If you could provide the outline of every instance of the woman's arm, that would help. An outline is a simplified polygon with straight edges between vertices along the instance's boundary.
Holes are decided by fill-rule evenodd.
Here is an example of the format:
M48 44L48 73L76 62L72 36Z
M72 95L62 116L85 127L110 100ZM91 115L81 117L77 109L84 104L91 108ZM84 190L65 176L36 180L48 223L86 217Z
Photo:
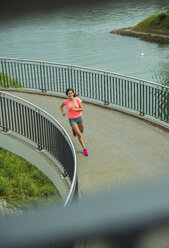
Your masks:
M79 112L84 110L83 109L82 103L79 103L79 108L77 109L78 108L73 108L72 106L72 110Z
M63 109L63 108L65 105L63 102L60 107L61 112L64 117L66 115Z

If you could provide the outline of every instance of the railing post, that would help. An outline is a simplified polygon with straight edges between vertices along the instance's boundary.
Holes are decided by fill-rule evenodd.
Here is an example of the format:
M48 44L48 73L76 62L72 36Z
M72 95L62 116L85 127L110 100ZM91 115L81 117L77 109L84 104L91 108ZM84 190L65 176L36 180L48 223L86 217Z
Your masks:
M107 86L106 83L106 77L108 79L108 75L105 71L104 76L104 98L103 102L104 100L104 105L107 106L110 104L108 97L108 80L107 81Z
M142 81L140 81L140 116L144 116L144 82Z
M37 114L36 119L36 123L37 137L37 143L38 147L37 150L41 151L42 150L42 146L40 140L41 136L40 138L40 127L41 129L40 124L40 113L39 109L36 109L36 116Z
M44 62L41 62L40 65L40 70L41 76L40 74L42 89L42 93L46 93L47 92L46 87L45 77Z
M8 132L8 129L6 125L7 124L6 119L6 111L5 113L6 110L4 108L5 105L2 101L6 100L5 99L2 92L1 94L0 92L0 100L1 114L2 120L1 119L0 122L2 121L2 128L3 127L2 131L4 132Z
M68 82L68 88L73 88L72 83L72 67L70 66L68 66L68 78L67 76ZM77 93L77 88L76 91ZM79 82L78 81L78 83L79 83Z
M169 122L169 91L167 94L167 122Z

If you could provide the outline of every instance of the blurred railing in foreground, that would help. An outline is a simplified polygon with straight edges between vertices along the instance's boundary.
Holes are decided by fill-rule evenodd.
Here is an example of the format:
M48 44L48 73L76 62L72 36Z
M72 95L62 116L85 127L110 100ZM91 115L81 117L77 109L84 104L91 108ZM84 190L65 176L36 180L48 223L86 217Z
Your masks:
M169 123L169 87L137 78L127 76L115 73L77 66L52 63L41 61L32 61L20 59L0 58L0 87L9 88L9 87L18 88L40 89L42 92L51 91L64 93L67 88L73 88L76 92L84 97L93 99L104 102L105 105L114 104L137 111L141 115L149 115Z
M73 144L70 138L65 129L61 126L59 122L49 114L40 108L29 102L13 95L0 91L0 126L4 132L11 131L15 132L29 139L37 144L37 149L40 150L44 149L54 157L60 164L63 168L64 172L63 175L64 177L69 176L71 183L71 187L64 206L71 202L76 190L77 186L77 174L76 155Z
M0 217L0 247L6 248L7 247L15 248L32 247L73 247L74 243L76 248L81 247L89 247L87 246L78 246L77 242L83 241L88 242L92 240L104 240L107 246L101 246L107 248L113 247L117 248L122 247L133 248L131 247L139 248L146 247L141 245L142 238L151 230L165 224L169 224L169 200L168 196L169 178L159 178L158 181L154 181L123 188L111 192L107 192L103 195L96 195L79 202L73 203L66 208L62 208L57 205L54 205L42 210L31 212L26 212L19 215L4 218ZM165 231L167 234L166 229L162 236L159 235L159 247L163 247L164 237ZM150 242L148 247L155 247Z

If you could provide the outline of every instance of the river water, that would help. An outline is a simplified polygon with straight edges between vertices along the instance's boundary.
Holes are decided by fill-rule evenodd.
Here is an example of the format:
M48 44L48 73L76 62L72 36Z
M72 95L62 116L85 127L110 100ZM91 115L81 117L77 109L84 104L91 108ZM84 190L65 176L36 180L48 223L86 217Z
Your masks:
M135 25L143 19L155 13L165 12L169 8L169 4L168 0L158 1L160 0L144 0L140 1L128 0L115 0L103 3L93 7L84 7L61 10L54 13L37 13L31 16L19 17L14 20L5 21L0 23L0 56L4 57L19 58L33 60L41 60L66 64L70 64L100 69L136 77L151 81L169 85L169 45L161 45L140 40L136 38L116 35L110 33L111 30ZM144 56L140 55L144 52Z

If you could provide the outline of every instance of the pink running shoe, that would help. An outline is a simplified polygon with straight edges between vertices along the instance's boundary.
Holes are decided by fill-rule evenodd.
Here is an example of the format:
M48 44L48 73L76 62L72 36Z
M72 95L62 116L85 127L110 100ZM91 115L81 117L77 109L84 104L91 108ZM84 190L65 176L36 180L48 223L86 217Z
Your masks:
M73 134L76 138L77 135L76 132L72 129Z
M86 156L88 156L88 152L86 148L83 149L83 154Z

